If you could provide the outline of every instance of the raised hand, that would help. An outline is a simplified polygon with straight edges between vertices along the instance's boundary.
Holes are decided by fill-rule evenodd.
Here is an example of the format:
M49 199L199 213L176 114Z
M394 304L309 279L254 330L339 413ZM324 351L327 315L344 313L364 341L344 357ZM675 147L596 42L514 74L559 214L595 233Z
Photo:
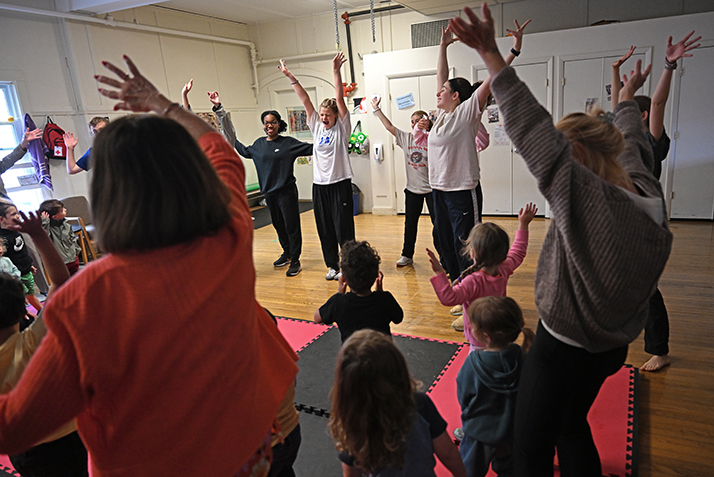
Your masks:
M482 6L482 10L483 21L468 7L464 8L465 13L469 19L469 23L458 17L450 20L449 25L449 29L465 44L475 49L481 55L498 51L496 44L495 37L494 22L488 7L485 2Z
M26 130L24 134L23 142L27 142L28 143L32 141L33 140L41 138L43 134L42 130L38 128L31 131L28 127Z
M338 280L338 293L343 294L345 294L347 290L347 284L344 279L343 275L340 275L339 279Z
M619 96L619 100L622 101L628 100L633 98L636 92L644 83L652 68L650 64L643 72L641 69L642 61L638 59L635 66L635 70L631 71L629 78L625 75L623 75L623 82L625 83L624 87L620 90Z
M13 224L8 225L8 228L20 232L26 233L33 238L42 235L46 236L47 234L42 226L42 219L40 214L30 212L28 217L24 212L20 211L19 213L22 220L15 219Z
M418 128L423 130L426 131L429 127L429 120L423 118L419 120L417 124Z
M506 29L508 36L514 36L514 50L520 51L521 49L523 36L523 32L525 28L531 21L531 19L527 20L526 22L521 25L519 25L518 21L514 19L515 27L516 25L516 30Z
M380 109L381 99L381 97L373 97L371 101L372 106L374 111Z
M433 252L428 248L426 250L433 272L437 275L438 275L445 272L442 266L441 265L439 260Z
M688 39L695 33L692 31L680 41L673 45L671 35L668 39L666 49L666 59L671 62L675 62L682 57L691 57L694 55L686 53L689 51L699 47L701 43L696 43L701 39L701 35L691 40Z
M450 26L445 27L447 28L442 27L442 34L440 42L441 47L442 46L447 46L459 40L453 36L453 32L450 27Z
M285 63L282 59L279 62L278 69L286 76L290 78L292 75Z
M190 91L191 91L193 84L193 79L190 79L183 87L181 92L182 96L187 96Z
M118 89L118 91L101 88L98 90L103 96L121 101L114 106L114 110L127 110L136 112L161 111L166 105L167 100L160 101L161 96L156 87L143 76L128 56L124 55L123 57L127 67L133 76L131 76L112 64L105 61L101 63L118 77L120 80L103 76L94 76L97 81Z
M219 106L221 103L219 95L220 94L216 91L208 91L207 94L211 103L215 105L215 106Z
M69 148L75 148L78 143L78 139L70 132L66 132L63 136L64 142L66 147Z
M342 52L338 52L333 59L333 71L338 71L340 70L342 66L347 60Z
M528 226L535 216L538 210L537 206L533 203L528 203L525 207L520 209L518 216L521 230L528 230Z
M614 68L618 68L630 58L634 52L636 48L633 44L627 53L613 63L612 66Z

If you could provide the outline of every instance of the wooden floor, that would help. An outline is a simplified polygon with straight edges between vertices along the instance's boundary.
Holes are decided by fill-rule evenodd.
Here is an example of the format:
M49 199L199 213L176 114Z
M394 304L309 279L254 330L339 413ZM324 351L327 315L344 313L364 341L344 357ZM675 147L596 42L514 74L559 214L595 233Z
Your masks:
M710 222L672 222L671 227L675 237L672 253L660 285L669 313L671 330L670 349L672 365L657 373L641 373L639 407L639 476L714 476L714 319L714 225ZM463 340L463 336L449 327L453 319L447 307L439 305L429 281L432 274L424 249L431 246L429 216L422 216L414 265L398 269L394 264L400 256L403 236L403 216L377 216L363 214L355 217L357 239L369 241L381 254L385 286L398 300L405 312L404 323L393 327L394 331L438 339ZM303 235L302 272L296 277L285 277L286 268L274 269L271 264L281 252L274 229L270 226L255 231L254 248L258 300L276 315L311 320L316 309L337 291L337 283L323 278L326 273L312 212L301 214ZM550 220L536 219L531 223L528 256L509 281L508 292L523 308L527 324L535 329L537 322L533 286L537 260ZM627 362L638 367L647 359L641 336L631 344ZM512 240L518 225L515 218L487 218L505 228Z

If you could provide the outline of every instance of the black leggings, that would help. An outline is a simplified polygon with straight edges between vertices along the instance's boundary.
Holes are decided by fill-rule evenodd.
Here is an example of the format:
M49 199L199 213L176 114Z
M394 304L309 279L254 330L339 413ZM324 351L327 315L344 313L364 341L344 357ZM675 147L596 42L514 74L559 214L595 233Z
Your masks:
M624 363L627 355L627 345L601 353L590 353L584 349L568 345L553 337L539 322L535 341L527 355L521 375L516 408L514 431L514 450L515 476L553 476L554 451L557 446L560 472L560 476L601 477L601 465L597 449L593 441L587 415L605 379L619 370Z

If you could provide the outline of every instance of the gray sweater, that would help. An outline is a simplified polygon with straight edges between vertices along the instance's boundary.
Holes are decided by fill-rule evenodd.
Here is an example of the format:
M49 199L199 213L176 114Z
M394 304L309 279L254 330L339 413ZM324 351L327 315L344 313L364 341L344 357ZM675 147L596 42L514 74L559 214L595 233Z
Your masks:
M535 298L540 319L553 331L575 341L591 352L602 352L631 343L643 329L648 310L648 301L664 268L671 248L672 236L665 223L657 223L629 197L625 190L600 178L572 158L570 144L566 136L555 128L551 117L509 66L493 78L492 88L504 118L505 129L538 182L539 189L550 204L553 218L541 251L535 281ZM664 203L660 184L644 166L652 163L651 150L646 140L639 111L634 101L625 101L616 108L615 124L625 137L626 147L618 159L643 197L659 199L665 218Z
M6 171L10 168L17 162L24 157L28 150L19 145L11 152L11 153L3 158L0 162L0 175ZM4 183L0 177L0 198L9 199Z

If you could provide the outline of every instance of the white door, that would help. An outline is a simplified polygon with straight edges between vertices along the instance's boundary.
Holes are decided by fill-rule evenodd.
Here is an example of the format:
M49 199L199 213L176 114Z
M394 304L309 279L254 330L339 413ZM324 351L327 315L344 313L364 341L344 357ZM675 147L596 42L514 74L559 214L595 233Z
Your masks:
M389 107L385 112L393 125L399 129L406 131L411 129L410 120L411 116L415 111L422 110L428 112L436 109L436 75L427 75L396 78L389 79L389 92L390 96ZM395 138L390 135L390 149L392 149L393 157L396 198L396 208L398 213L405 213L405 201L404 190L406 186L406 166L402 149L396 146ZM404 109L398 109L396 98L412 93L415 105Z
M513 150L512 159L512 214L516 215L520 209L530 202L535 203L538 208L538 215L546 215L546 201L538 189L536 180L527 168L524 161L518 154L517 150ZM513 66L519 77L528 87L538 102L548 110L548 92L550 87L548 62L529 64Z
M672 189L671 214L672 218L714 219L714 96L708 92L711 84L711 75L707 65L714 65L714 45L701 47L694 51L694 56L680 61L685 72L681 78L677 119L672 129L676 132L676 140L673 136L670 158L674 163Z
M498 117L489 118L489 109L497 111L497 105L487 106L482 121L491 136L489 147L480 153L480 161L483 195L483 215L517 215L518 211L528 202L534 202L539 210L539 215L546 215L546 201L538 190L536 181L527 169L524 162L513 148L513 145L509 139L506 144L501 145L497 144L497 132L503 134L503 119L498 110ZM525 82L538 101L545 107L549 104L548 93L550 86L548 61L518 65L514 67L520 79ZM484 69L477 72L479 81L485 79L489 73Z

